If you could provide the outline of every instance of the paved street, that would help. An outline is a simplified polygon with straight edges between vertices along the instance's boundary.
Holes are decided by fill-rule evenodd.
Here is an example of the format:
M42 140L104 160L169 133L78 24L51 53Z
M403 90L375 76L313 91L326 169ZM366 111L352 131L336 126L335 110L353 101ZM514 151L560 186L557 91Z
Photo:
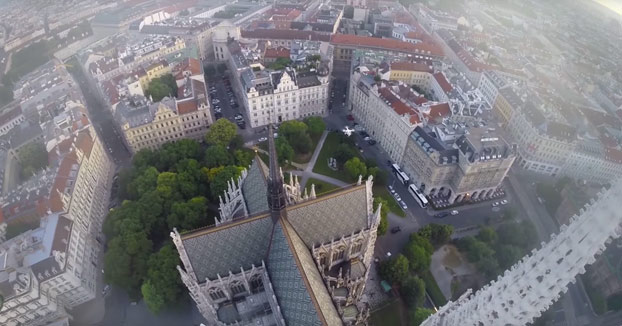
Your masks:
M124 165L130 163L131 155L125 145L120 131L114 122L111 111L108 108L95 85L85 77L81 70L77 71L80 67L74 67L72 75L74 79L80 87L84 97L91 121L94 126L96 131L110 153L113 159L117 165Z

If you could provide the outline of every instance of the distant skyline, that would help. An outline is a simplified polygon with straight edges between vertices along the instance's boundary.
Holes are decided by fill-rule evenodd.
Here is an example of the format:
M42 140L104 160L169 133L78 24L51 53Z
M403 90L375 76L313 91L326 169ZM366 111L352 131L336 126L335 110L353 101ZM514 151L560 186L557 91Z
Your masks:
M622 1L618 0L592 0L608 8L613 11L619 15L622 15Z

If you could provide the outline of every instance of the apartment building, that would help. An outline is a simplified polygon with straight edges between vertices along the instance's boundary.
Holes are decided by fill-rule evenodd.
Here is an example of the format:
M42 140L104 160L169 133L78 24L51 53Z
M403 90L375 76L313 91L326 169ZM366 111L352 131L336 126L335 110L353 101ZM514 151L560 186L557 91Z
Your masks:
M416 44L393 39L386 39L362 36L341 34L335 34L331 36L330 44L334 46L333 57L334 76L337 78L340 76L347 76L350 72L355 51L359 49L377 50L381 53L396 55L402 54L409 55L415 59L422 60L437 60L444 57L443 50L435 43L429 40L424 41Z
M547 119L539 109L531 102L526 102L520 110L515 110L506 129L518 146L518 156L517 161L520 167L532 171L553 176L560 175L568 157L573 153L577 142L577 133L575 128L563 123Z
M507 87L500 90L498 95L492 107L495 115L503 125L507 125L511 118L514 111L519 109L523 104L522 100L511 87Z
M451 115L449 104L445 103L428 102L425 98L417 94L407 85L403 83L383 80L379 81L375 80L369 68L365 66L359 66L354 69L351 79L349 92L350 96L349 103L349 108L356 120L378 143L389 155L394 162L401 162L408 137L417 126L431 122L441 121Z
M98 238L108 208L114 165L88 119L86 109L80 103L69 102L59 118L43 123L44 139L51 166L30 185L42 188L29 188L26 193L12 193L6 198L11 205L8 212L16 218L16 208L32 209L33 214L43 214L41 226L0 244L0 290L4 298L4 306L0 312L0 325L45 325L49 323L62 324L68 317L68 310L92 299L97 295L96 280L99 271L97 257L103 248Z
M330 66L326 60L322 60L317 64L317 68L298 71L290 66L280 70L264 69L256 70L251 67L245 51L238 42L233 41L228 44L229 58L228 65L233 74L233 86L235 92L241 100L251 128L312 116L325 116L328 111L328 95Z
M496 132L480 127L463 128L460 124L448 122L441 125L418 126L409 136L404 155L402 168L411 178L412 183L420 189L426 196L439 196L447 198L449 203L457 203L473 199L484 199L491 198L500 185L515 160L516 156L514 147L507 144Z
M450 93L454 89L442 72L434 72L434 67L426 63L403 61L396 61L389 64L383 64L384 68L380 70L382 78L386 80L399 81L411 86L415 86L430 96L435 100L441 102L448 102Z
M6 135L10 131L16 126L20 124L26 120L19 105L13 106L7 106L3 109L0 108L0 136Z
M28 231L0 244L0 286L4 300L0 316L0 324L8 326L23 326L46 325L64 320L68 315L67 310L96 297L95 278L88 280L83 274L83 265L90 265L97 262L77 260L76 248L84 243L79 239L85 235L75 230L73 222L63 214L52 214L43 218L39 228Z
M500 91L505 88L509 87L509 83L499 74L492 70L487 70L482 73L480 79L478 86L485 100L491 108L496 101Z

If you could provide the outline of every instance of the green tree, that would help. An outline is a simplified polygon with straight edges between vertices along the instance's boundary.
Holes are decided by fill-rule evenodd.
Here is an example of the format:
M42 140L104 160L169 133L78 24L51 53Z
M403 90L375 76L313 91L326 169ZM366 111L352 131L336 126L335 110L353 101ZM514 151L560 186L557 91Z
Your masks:
M146 193L156 188L159 171L154 167L149 167L128 184L128 194L130 199L137 199L141 197Z
M222 118L216 121L210 128L205 137L206 143L212 145L217 145L228 146L232 139L236 136L237 132L237 128L235 124L226 119Z
M48 154L45 147L42 143L31 143L22 147L19 154L19 158L22 178L27 179L38 171L48 166Z
M343 144L339 144L335 151L333 152L332 157L336 160L338 164L342 165L346 162L352 158L357 156L357 154L356 150L352 146L348 144L342 143Z
M178 192L177 181L177 174L173 172L163 172L158 175L156 189L164 199L175 199L180 197Z
M313 137L317 137L321 135L324 131L326 129L326 125L321 117L313 116L314 117L309 117L304 120L304 123L307 125L309 134Z
M165 97L173 97L174 95L173 90L165 83L158 79L153 79L149 84L145 94L147 97L151 97L154 102L159 102Z
M618 311L622 310L622 293L618 293L610 296L607 299L607 307L612 310L617 311Z
M434 313L434 310L421 307L417 307L416 309L410 311L410 326L418 326L425 321L428 317Z
M344 168L347 173L350 177L352 179L356 179L360 176L364 176L367 175L367 168L364 163L357 157L354 157L346 162L344 165Z
M242 150L235 150L234 154L235 162L237 166L247 167L251 165L253 158L253 154L250 152Z
M381 277L386 280L393 284L397 283L400 284L404 281L409 274L409 263L407 259L404 255L401 254L389 260L381 262L379 272Z
M281 70L288 66L292 63L291 59L287 58L277 58L272 64L268 65L268 68L275 70Z
M170 214L168 215L167 220L168 228L171 229L175 227L185 230L190 230L206 224L205 223L207 216L207 199L204 197L195 197L186 202L176 202L172 205Z
M179 256L176 250L169 244L162 247L158 252L151 255L148 262L148 268L147 277L141 288L142 294L149 309L154 313L159 313L162 309L168 305L174 304L178 302L183 292L183 288L182 283L176 268L180 263Z
M373 205L374 211L376 210L379 204L382 204L381 209L381 218L377 231L377 235L381 236L382 235L386 234L388 227L388 222L387 215L389 211L389 207L388 203L384 198L380 197L374 197Z
M425 238L429 240L431 244L435 247L439 247L449 242L454 231L453 226L449 225L441 225L433 223L425 226L418 231L418 234Z
M418 246L422 247L426 252L428 255L432 255L433 251L434 253L434 248L429 240L418 233L412 233L409 237L409 243L414 243Z
M511 245L501 245L496 248L495 252L495 256L501 269L507 269L517 262L524 256L524 252L521 248Z
M241 169L235 166L226 166L216 174L210 184L210 190L212 198L216 199L224 194L224 191L228 188L227 183L232 179L236 180L241 173Z
M417 307L422 305L424 300L425 292L425 282L417 276L410 275L403 281L400 288L400 292L406 303L411 307Z
M275 148L278 158L279 164L283 165L286 161L290 161L293 159L294 151L294 150L287 140L284 138L280 137L275 140Z
M492 257L495 253L493 249L491 248L485 243L479 240L474 240L469 247L467 253L467 257L470 261L475 263L479 261L485 257Z
M233 159L231 155L224 146L219 144L214 144L216 145L209 146L205 153L205 165L209 168L220 166L232 165Z
M479 232L477 236L478 239L488 244L492 244L496 242L498 238L498 236L496 232L493 228L489 227L482 227Z
M494 256L483 256L476 264L476 265L479 271L483 273L488 279L492 279L498 275L499 275L500 271L498 263Z
M431 261L431 257L426 251L423 247L419 246L414 242L410 241L406 246L403 251L404 251L404 256L408 259L409 265L410 270L416 273L421 273L428 269Z
M283 122L279 128L279 134L280 138L285 138L292 147L297 153L308 153L312 146L312 141L308 133L308 126L304 123L300 121L294 120Z

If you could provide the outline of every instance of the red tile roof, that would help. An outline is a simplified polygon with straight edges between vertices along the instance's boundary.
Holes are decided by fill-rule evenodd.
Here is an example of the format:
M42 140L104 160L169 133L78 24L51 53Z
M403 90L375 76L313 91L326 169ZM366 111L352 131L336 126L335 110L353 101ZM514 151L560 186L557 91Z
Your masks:
M331 38L331 44L336 45L342 45L371 48L376 48L414 54L419 54L440 56L444 55L442 50L436 43L430 42L424 42L416 44L401 41L393 39L386 39L371 37L343 34L334 34Z
M287 29L257 29L253 30L241 30L241 37L245 38L254 39L264 39L271 40L276 39L299 40L324 41L330 41L330 35L317 33L312 31L306 31Z
M380 95L384 100L389 102L389 104L398 115L409 115L411 124L416 124L421 122L418 113L413 108L406 104L397 97L389 88L385 87L380 87L378 91Z
M290 56L290 49L283 47L278 47L276 48L269 48L265 50L264 57L271 58L289 58Z
M196 111L197 111L198 107L197 102L195 99L188 99L190 100L185 100L178 102L177 103L177 113L181 115Z
M445 93L449 93L453 88L446 78L442 72L438 72L433 75L437 82L441 87Z
M392 63L391 64L391 69L395 70L412 71L427 72L431 72L433 71L429 65L423 63L407 62L394 62Z
M447 117L451 115L451 111L450 107L448 103L443 103L439 104L429 106L430 110L428 114L427 114L429 118L434 119L440 118Z
M411 31L404 34L404 37L410 39L419 39L421 36L421 34L414 31Z
M58 212L63 211L63 206L62 199L61 195L64 191L73 165L77 163L77 158L74 152L72 152L64 157L60 164L54 183L51 190L48 202L49 209L53 212Z
M76 146L80 151L84 153L85 156L89 157L94 143L92 138L88 130L85 130L81 132L78 135L76 142Z
M612 148L606 148L605 157L608 160L615 163L622 164L622 151Z

